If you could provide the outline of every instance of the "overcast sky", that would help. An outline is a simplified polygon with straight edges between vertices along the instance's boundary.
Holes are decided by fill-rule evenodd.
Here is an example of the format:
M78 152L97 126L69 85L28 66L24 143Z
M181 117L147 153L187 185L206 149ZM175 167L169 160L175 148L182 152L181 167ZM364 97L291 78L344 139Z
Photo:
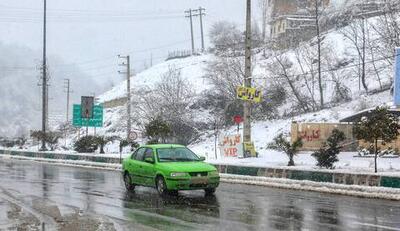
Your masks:
M206 8L206 15L204 19L206 36L211 23L221 20L233 21L244 28L245 14L245 0L111 0L47 0L48 16L48 49L50 69L58 73L62 72L68 75L70 70L75 69L77 65L83 72L94 77L103 85L110 85L111 81L118 82L123 78L117 74L118 67L117 54L131 54L134 69L139 70L145 65L149 65L151 55L154 63L160 62L165 58L169 51L186 49L190 49L190 32L189 21L184 16L184 10L201 6ZM4 43L28 47L38 51L42 49L42 14L43 0L1 0L0 5L0 41ZM200 48L200 34L198 17L194 22L196 42L196 48ZM66 65L54 65L51 59L61 59ZM253 6L257 6L257 1L253 0ZM40 55L36 62L40 62ZM39 63L32 63L33 67ZM255 14L260 13L255 9Z

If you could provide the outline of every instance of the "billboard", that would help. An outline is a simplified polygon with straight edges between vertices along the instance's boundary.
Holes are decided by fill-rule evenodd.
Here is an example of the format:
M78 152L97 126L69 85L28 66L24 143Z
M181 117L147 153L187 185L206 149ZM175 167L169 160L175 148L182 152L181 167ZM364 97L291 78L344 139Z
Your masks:
M394 104L396 107L400 107L400 48L396 48L395 62L395 66L394 85Z

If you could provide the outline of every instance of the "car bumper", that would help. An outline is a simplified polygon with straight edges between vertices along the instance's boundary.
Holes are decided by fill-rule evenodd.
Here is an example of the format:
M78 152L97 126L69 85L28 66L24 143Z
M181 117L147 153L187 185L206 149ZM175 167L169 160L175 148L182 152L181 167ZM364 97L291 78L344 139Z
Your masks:
M166 180L167 188L170 190L192 190L201 189L214 188L218 187L220 181L220 177L219 176L217 177L209 177L201 179L192 179L194 178L186 179L181 179L167 178Z

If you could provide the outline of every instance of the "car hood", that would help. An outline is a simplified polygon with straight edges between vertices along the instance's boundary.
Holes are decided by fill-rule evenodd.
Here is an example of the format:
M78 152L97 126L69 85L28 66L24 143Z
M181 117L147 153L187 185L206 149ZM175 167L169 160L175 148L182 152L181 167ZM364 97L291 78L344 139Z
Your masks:
M159 166L163 168L172 172L202 172L207 171L207 172L216 170L216 168L210 164L202 162L196 162L168 162L158 163Z

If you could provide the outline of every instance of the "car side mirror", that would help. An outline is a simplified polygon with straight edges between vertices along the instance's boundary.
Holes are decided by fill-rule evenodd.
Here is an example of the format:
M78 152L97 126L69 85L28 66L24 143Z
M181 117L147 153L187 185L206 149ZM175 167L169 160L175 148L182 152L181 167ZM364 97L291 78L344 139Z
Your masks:
M200 161L205 161L207 159L203 156L202 156L200 157L199 158Z
M150 157L147 158L146 157L144 161L148 163L154 163L154 159Z

